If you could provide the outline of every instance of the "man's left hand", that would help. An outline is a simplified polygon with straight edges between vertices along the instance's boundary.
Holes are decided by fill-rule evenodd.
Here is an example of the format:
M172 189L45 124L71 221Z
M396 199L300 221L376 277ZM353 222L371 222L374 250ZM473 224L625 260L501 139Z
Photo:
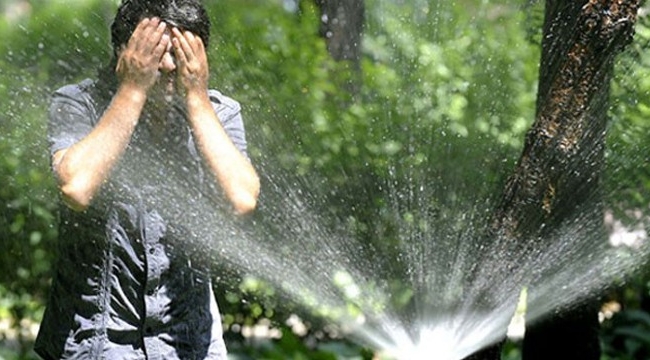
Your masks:
M182 31L177 28L172 28L173 37L172 42L177 62L177 69L179 84L186 95L195 94L204 94L207 92L209 73L207 55L201 38L188 31Z

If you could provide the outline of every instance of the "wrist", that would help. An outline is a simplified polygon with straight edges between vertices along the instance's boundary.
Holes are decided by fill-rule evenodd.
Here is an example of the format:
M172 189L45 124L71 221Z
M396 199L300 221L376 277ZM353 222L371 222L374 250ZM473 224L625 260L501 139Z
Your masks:
M186 101L188 108L205 105L210 103L208 92L206 89L199 89L201 90L195 89L197 90L188 90L186 94Z
M146 101L147 95L147 90L143 87L128 83L120 84L116 94L116 96L120 96L133 102L137 104L142 104Z

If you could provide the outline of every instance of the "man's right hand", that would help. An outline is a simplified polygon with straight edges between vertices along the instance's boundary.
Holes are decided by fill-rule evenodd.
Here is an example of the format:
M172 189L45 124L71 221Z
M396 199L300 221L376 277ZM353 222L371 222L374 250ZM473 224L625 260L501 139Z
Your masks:
M146 92L153 86L157 79L159 66L162 56L168 47L170 40L169 36L165 34L166 24L157 18L144 18L137 26L127 44L119 53L116 69L116 73L121 85Z

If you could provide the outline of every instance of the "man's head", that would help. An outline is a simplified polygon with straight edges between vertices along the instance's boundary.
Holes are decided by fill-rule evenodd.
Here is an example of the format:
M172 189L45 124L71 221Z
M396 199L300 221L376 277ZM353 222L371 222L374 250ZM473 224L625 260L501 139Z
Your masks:
M185 31L189 31L200 37L207 49L208 46L210 33L210 21L206 11L200 0L123 0L117 11L116 16L111 27L111 37L114 53L116 57L122 47L127 44L133 32L140 21L146 17L157 17L168 24Z
M145 18L157 18L167 24L167 29L164 36L171 36L170 28L176 28L182 31L188 31L199 37L206 48L209 42L210 30L210 21L206 11L200 0L122 0L111 28L111 37L114 54L113 60L106 71L100 71L100 78L104 80L107 89L115 89L116 84L115 71L117 62L121 52L128 43L138 25ZM162 56L159 66L159 77L156 85L149 89L148 97L152 103L160 103L160 99L169 104L178 93L176 87L176 79L175 70L177 66L170 41L166 51Z

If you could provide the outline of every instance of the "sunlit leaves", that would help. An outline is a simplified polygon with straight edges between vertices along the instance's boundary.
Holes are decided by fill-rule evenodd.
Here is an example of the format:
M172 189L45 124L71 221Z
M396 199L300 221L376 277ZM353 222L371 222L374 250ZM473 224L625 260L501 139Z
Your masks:
M360 75L330 58L323 39L318 34L320 15L312 0L288 2L280 0L228 0L207 3L213 22L212 42L209 48L211 85L242 103L252 161L261 173L272 174L283 168L298 176L328 179L308 191L333 197L331 203L348 229L389 249L399 235L392 221L401 220L411 229L426 231L429 219L443 201L466 202L476 199L480 192L493 193L520 153L524 134L534 119L543 2L482 1L366 0L367 14ZM7 295L7 287L0 287L1 313L20 306L31 309L35 301L42 301L56 235L54 208L57 197L49 171L49 156L45 140L46 106L51 89L95 74L97 67L105 65L109 58L108 25L119 0L55 1L29 1L20 16L0 19L0 155L0 197L1 203L0 240L5 247L0 265L0 278L12 291L34 294L26 297ZM605 179L610 188L624 189L608 201L625 204L621 208L647 208L650 192L649 153L645 141L650 131L650 55L650 19L641 16L635 42L619 65L612 91L612 123ZM393 212L384 199L372 190L399 186L403 197L413 188L435 189L425 193L431 208ZM259 301L244 305L254 319L231 314L224 317L227 324L272 316L272 308ZM239 291L260 299L274 296L268 285L246 278ZM406 305L413 294L400 283L391 288L396 305ZM356 315L354 305L348 309L320 309L329 316ZM355 288L341 275L333 280L353 299ZM229 309L244 303L241 293L226 294ZM394 184L395 174L405 174L409 184ZM307 293L304 300L318 307L318 299ZM360 79L360 85L352 95L348 84Z
M607 169L604 174L605 184L607 190L609 206L618 211L617 216L624 218L626 210L639 209L647 209L648 202L650 197L650 172L647 165L650 160L650 149L647 145L647 136L650 131L650 107L648 103L650 96L650 53L647 48L650 43L650 19L647 14L647 8L640 12L634 41L617 63L611 93L612 105L610 110L611 124L608 140L607 157Z

